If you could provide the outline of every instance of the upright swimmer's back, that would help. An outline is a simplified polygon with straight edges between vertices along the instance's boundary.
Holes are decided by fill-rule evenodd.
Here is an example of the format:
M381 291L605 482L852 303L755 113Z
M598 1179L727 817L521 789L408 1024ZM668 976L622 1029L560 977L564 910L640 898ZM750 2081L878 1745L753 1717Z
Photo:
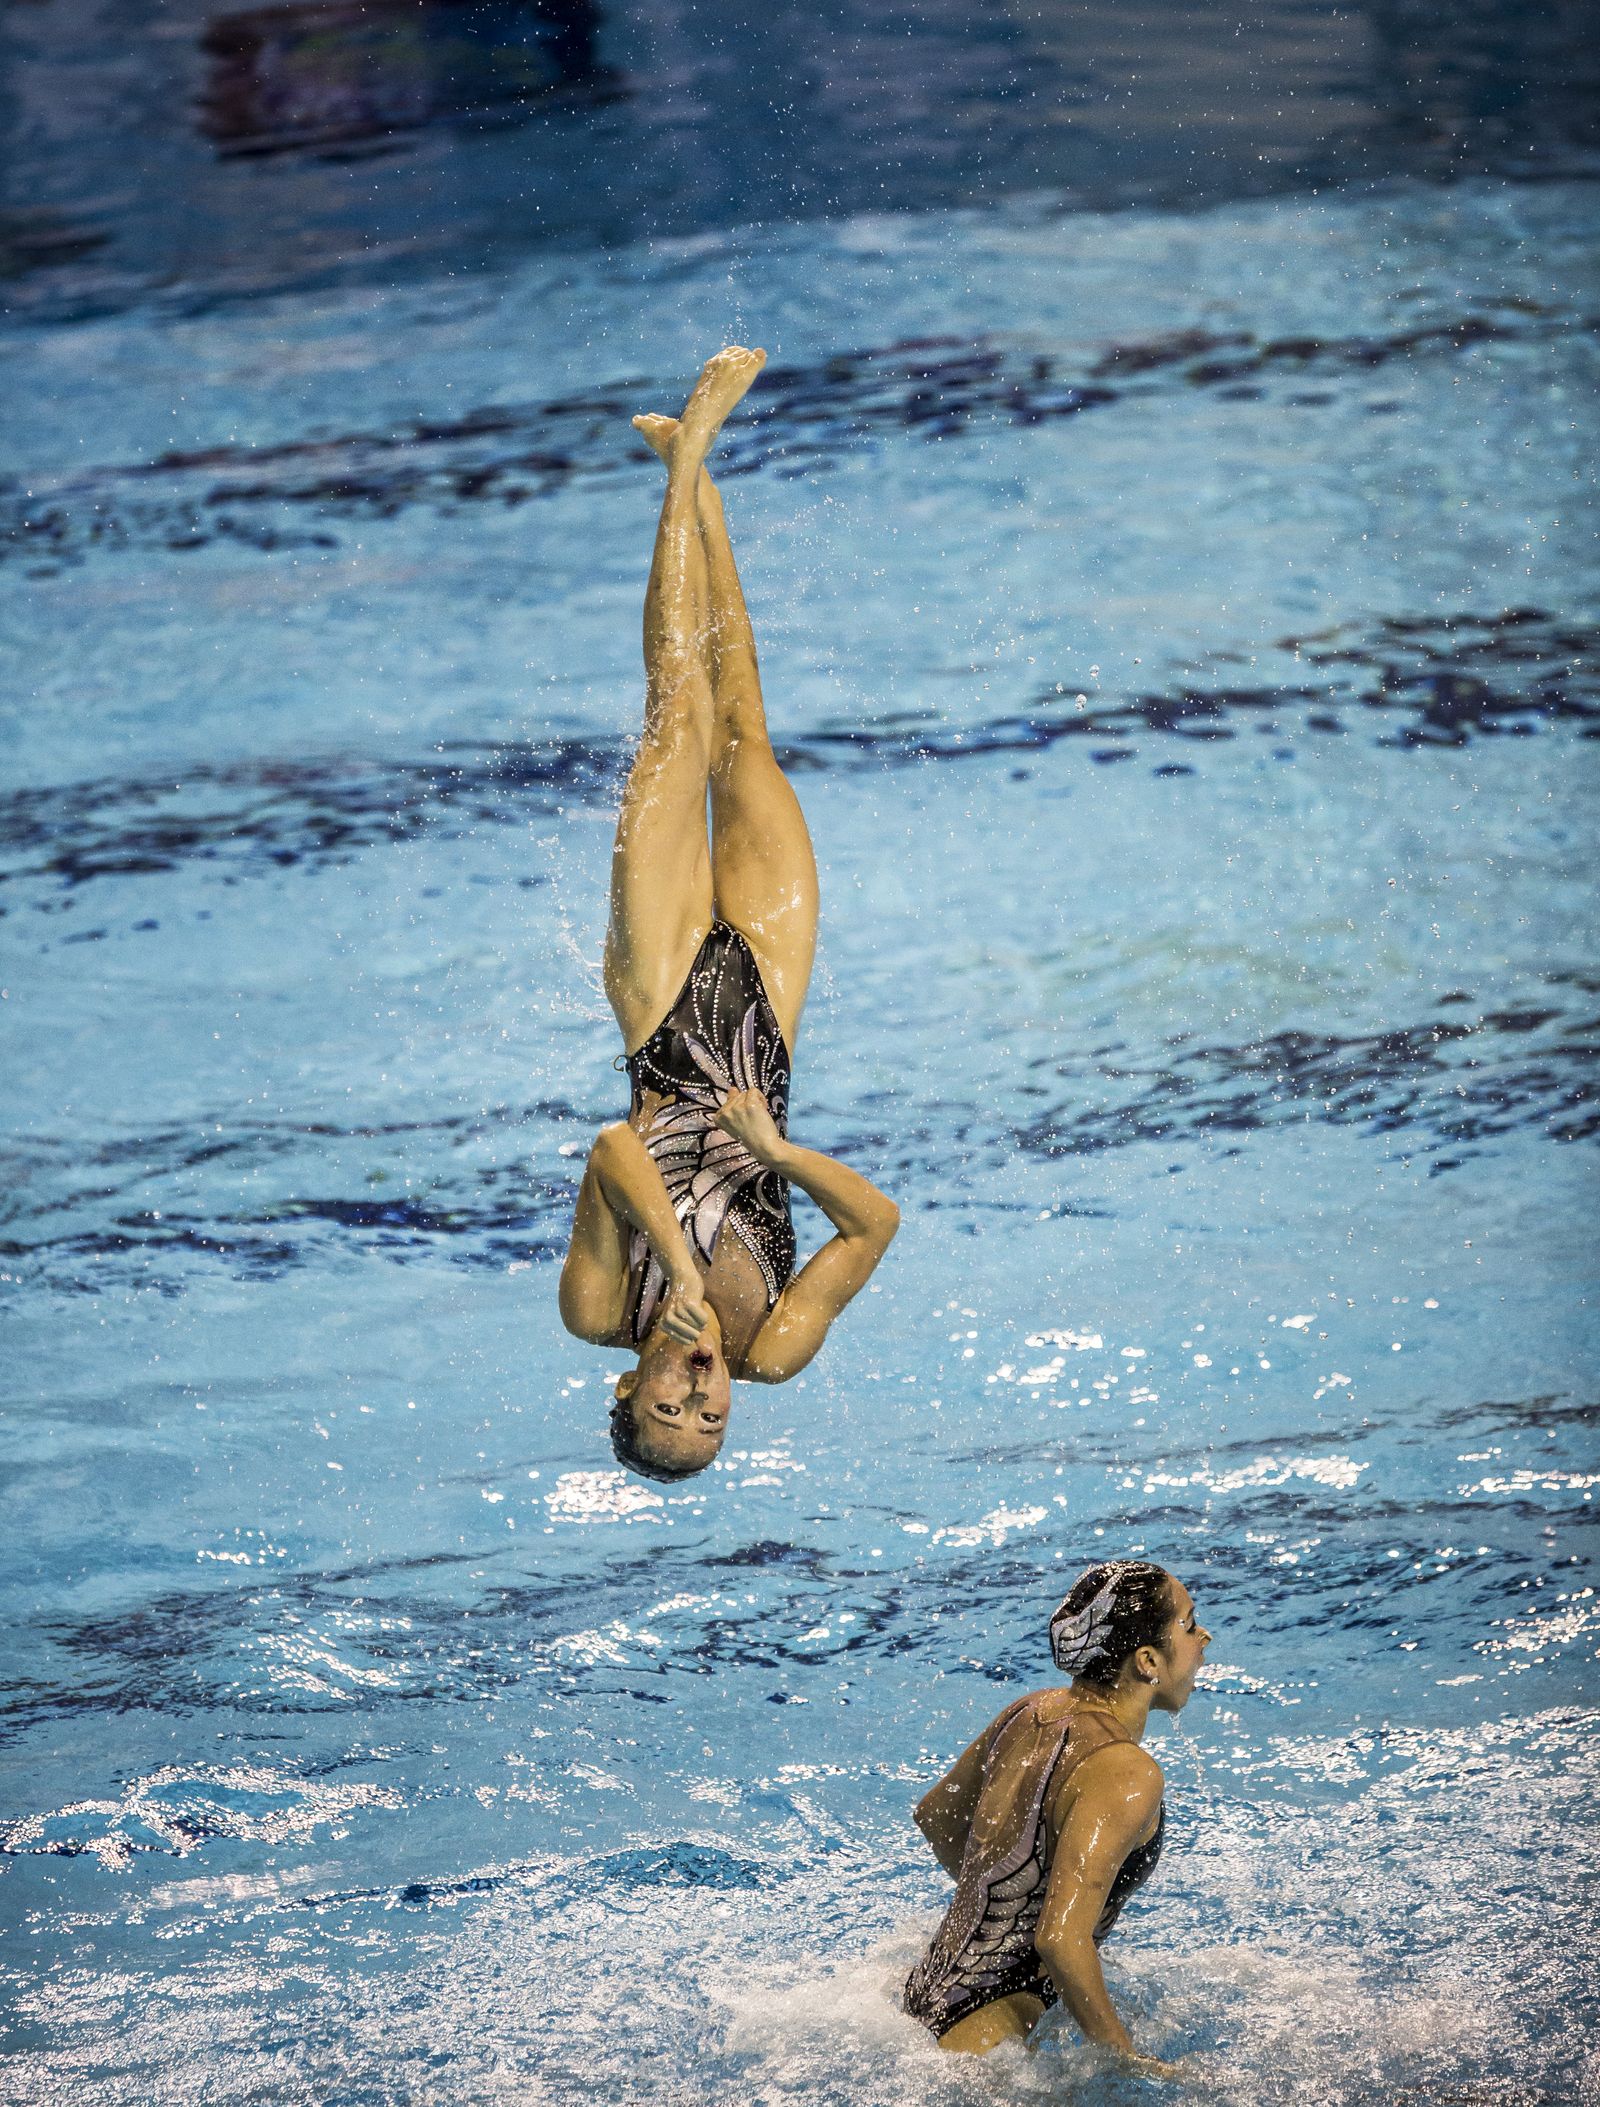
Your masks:
M1047 1690L1018 1701L994 1723L953 1899L925 1957L905 1983L904 2010L939 2037L986 2004L1021 1992L1038 1998L1048 2009L1059 1997L1035 1950L1034 1940L1045 1896L1053 1847L1045 1815L1050 1793L1098 1749L1134 1739L1108 1709ZM1128 1898L1149 1876L1159 1858L1164 1830L1164 1807L1152 1838L1127 1856L1112 1885L1093 1934L1096 1945L1108 1935Z

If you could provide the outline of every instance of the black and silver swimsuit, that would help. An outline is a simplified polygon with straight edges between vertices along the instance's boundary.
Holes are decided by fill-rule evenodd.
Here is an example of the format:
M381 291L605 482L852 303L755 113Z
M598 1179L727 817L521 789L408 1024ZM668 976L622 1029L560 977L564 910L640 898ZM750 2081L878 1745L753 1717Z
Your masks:
M991 1739L954 1897L926 1956L906 1981L903 2009L939 2037L982 2006L1021 1991L1036 1997L1048 2008L1059 1999L1035 1951L1034 1940L1048 1881L1050 1844L1044 1817L1046 1800L1062 1763L1073 1769L1101 1746L1129 1738L1118 1722L1076 1706L1054 1719L1040 1719L1029 1697L1002 1714ZM1164 1830L1164 1804L1153 1836L1124 1859L1092 1935L1097 1945L1108 1935L1129 1896L1150 1875L1160 1855Z
M674 1211L698 1260L708 1271L722 1230L730 1229L760 1270L770 1310L795 1270L796 1246L787 1183L713 1122L730 1090L759 1090L780 1132L787 1134L790 1059L751 946L731 925L714 920L673 1006L645 1044L625 1062L632 1084L632 1116L637 1126L648 1096L659 1100L639 1132L662 1174ZM635 1343L642 1342L657 1317L667 1285L663 1270L641 1231L630 1237L630 1330Z

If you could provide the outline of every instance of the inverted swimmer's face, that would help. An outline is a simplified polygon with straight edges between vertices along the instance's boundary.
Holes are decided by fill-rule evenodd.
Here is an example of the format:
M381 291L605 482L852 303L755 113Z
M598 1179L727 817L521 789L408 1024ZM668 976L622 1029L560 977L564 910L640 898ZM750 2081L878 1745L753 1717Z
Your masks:
M1188 1702L1212 1635L1199 1624L1190 1591L1174 1577L1169 1583L1174 1612L1157 1657L1161 1663L1151 1707L1176 1714Z
M719 1345L702 1340L691 1347L664 1335L658 1326L648 1339L631 1383L626 1375L618 1385L618 1395L627 1397L637 1441L647 1460L669 1469L701 1469L711 1462L723 1443L731 1401L731 1379Z

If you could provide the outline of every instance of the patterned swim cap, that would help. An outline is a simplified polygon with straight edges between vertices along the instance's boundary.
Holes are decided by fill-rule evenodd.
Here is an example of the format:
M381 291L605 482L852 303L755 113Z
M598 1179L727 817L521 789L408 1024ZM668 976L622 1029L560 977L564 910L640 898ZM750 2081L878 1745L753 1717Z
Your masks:
M1050 1643L1055 1664L1063 1673L1101 1683L1114 1683L1126 1659L1142 1645L1161 1645L1173 1613L1169 1574L1149 1561L1118 1560L1092 1566L1078 1578L1050 1621Z

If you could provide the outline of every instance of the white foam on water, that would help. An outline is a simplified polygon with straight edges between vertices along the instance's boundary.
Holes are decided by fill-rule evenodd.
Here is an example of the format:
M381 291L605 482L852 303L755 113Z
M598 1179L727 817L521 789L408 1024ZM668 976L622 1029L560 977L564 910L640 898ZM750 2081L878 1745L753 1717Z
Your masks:
M947 1891L918 1857L903 1820L852 1831L820 1799L765 1810L746 1837L730 1780L723 1813L702 1793L693 1814L736 1825L693 1844L484 1868L422 1894L381 1892L296 1908L266 1883L165 1885L160 1944L132 1962L93 1964L82 1942L115 1936L116 1913L79 1924L51 1979L17 1998L18 2017L50 2044L14 2056L9 2080L17 2107L53 2107L64 2082L104 2107L242 2099L282 2084L285 2098L365 2102L598 2100L859 2107L983 2107L1071 2098L1098 2107L1162 2097L1143 2080L1107 2072L1057 2016L1031 2045L978 2060L948 2057L898 2008L901 1986L937 1920L928 1896ZM1236 2107L1394 2107L1401 2101L1506 2107L1598 2099L1581 2035L1592 1948L1576 1845L1546 1865L1538 1840L1573 1833L1568 1805L1585 1778L1592 1733L1554 1714L1465 1733L1395 1735L1394 1763L1352 1794L1307 1794L1334 1763L1331 1738L1279 1745L1301 1788L1291 1803L1209 1790L1175 1751L1168 1765L1175 1831L1166 1860L1105 1951L1111 1991L1140 2046L1191 2068L1193 2097ZM292 2046L270 2015L292 2012Z

